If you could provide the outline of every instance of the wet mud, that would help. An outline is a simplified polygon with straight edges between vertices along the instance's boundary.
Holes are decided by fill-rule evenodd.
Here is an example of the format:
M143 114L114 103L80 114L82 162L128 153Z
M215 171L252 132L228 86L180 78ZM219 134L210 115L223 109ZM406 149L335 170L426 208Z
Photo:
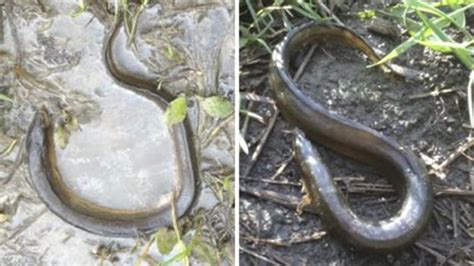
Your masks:
M466 98L466 89L469 78L469 71L451 55L443 55L415 46L394 62L413 71L408 82L395 81L376 68L365 68L369 63L358 51L333 43L328 43L316 47L307 66L298 82L305 93L332 111L375 129L392 138L415 153L430 170L433 163L440 163L468 137L470 131L466 126L469 121ZM359 251L345 244L343 239L334 237L319 215L307 213L300 215L293 209L241 192L240 208L241 246L254 251L276 262L292 265L402 265L468 264L473 261L474 251L472 230L474 207L472 198L436 197L431 222L415 245L404 250L387 254L375 254ZM332 176L340 179L338 183L353 210L359 215L372 219L381 219L390 217L400 204L397 195L387 190L388 180L367 166L344 157L313 142L320 153ZM241 174L241 186L277 192L286 195L302 197L303 193L300 184L301 173L292 157L292 128L280 115L258 159L246 176ZM267 75L268 56L258 56L252 51L241 51L241 62L252 62L242 66L241 91L271 97ZM472 161L467 157L473 155L471 150L466 156L461 156L449 166L444 177L431 175L435 188L447 187L468 190L472 189ZM264 102L254 102L252 111L264 118L265 125L251 118L245 137L250 149L250 154L240 153L241 162L240 171L244 174L252 164L250 159L274 113L273 106ZM343 22L365 38L374 47L385 53L396 47L406 36L388 37L375 34L366 29L371 23L345 17ZM320 239L288 246L261 242L255 239L283 239L284 244L296 239L302 239L318 232L328 232ZM247 265L261 262L253 256L241 251L241 261ZM294 73L310 50L308 46L294 61ZM452 92L435 96L419 96L451 88ZM285 164L290 162L283 172L276 174L281 165ZM242 108L248 107L249 101L241 101ZM241 129L244 120L241 115Z

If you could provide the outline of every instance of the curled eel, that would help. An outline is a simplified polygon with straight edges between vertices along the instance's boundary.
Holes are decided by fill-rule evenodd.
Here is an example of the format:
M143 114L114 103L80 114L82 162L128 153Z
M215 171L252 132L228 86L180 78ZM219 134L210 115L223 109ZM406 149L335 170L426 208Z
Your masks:
M167 200L162 200L153 206L139 209L115 209L102 206L77 195L64 181L58 168L55 148L54 135L55 121L46 109L42 107L37 114L30 127L27 148L29 152L28 159L30 167L30 181L48 207L62 218L76 226L88 231L105 235L134 237L139 232L149 232L159 227L172 224L171 201L175 197L177 215L182 216L190 207L194 199L198 172L191 127L187 118L183 122L172 126L172 136L176 145L176 152L179 158L190 158L178 169L180 178L174 191L162 196ZM112 32L107 38L104 50L104 60L109 72L121 86L151 100L164 110L175 97L163 89L157 90L157 78L143 65L135 58L131 58L132 54L126 46L127 38L120 23L117 23Z
M295 132L294 145L297 161L302 171L302 178L308 195L312 202L320 208L323 217L336 234L357 248L373 251L393 251L410 245L417 239L429 221L432 209L432 186L424 166L413 153L402 147L395 141L372 129L329 111L301 91L295 81L290 78L289 67L292 56L307 43L335 42L359 49L373 62L381 60L366 41L348 28L331 24L311 22L298 27L291 31L273 52L270 73L270 81L272 90L278 106L287 121L298 128ZM349 207L342 194L337 188L321 158L306 137L343 155L370 165L389 179L396 188L402 200L401 208L391 217L383 220L370 220L356 215ZM390 71L390 66L383 66L384 70Z

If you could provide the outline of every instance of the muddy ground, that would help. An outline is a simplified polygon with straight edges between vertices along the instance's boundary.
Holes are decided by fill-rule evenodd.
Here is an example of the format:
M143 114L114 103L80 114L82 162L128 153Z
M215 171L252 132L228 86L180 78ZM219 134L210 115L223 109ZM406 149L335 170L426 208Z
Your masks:
M416 46L394 61L398 64L413 70L417 77L408 82L396 81L385 76L381 70L364 68L368 63L360 54L352 49L332 43L317 46L298 83L308 96L320 102L329 109L358 122L382 132L410 149L421 158L430 171L433 163L440 163L467 139L470 133L466 89L469 78L469 72L454 56L441 54ZM291 265L468 265L474 264L474 197L436 197L431 222L416 244L401 251L388 254L378 254L364 253L344 244L343 240L335 238L330 232L316 240L290 245L290 239L299 240L318 232L326 232L327 227L318 215L309 213L297 214L294 208L288 208L264 198L240 191L240 260L242 265L286 264ZM240 152L241 187L275 192L285 195L302 196L299 177L301 173L292 157L292 127L279 115L257 161L253 165L250 159L275 113L271 104L254 101L242 100L241 109L249 109L265 119L263 124L251 118L244 136L250 148L250 155ZM388 216L397 207L398 199L395 194L383 190L389 188L387 180L365 165L352 161L314 143L333 176L342 180L339 184L355 212L365 217L380 219ZM262 49L250 46L241 51L241 67L240 90L271 98L267 76L269 57ZM473 149L467 151L446 168L445 177L431 175L435 188L456 188L474 191ZM369 32L367 28L371 21L363 21L340 15L341 20L349 27L367 39L371 45L386 53L405 40L406 36L383 36ZM299 66L309 49L305 49L295 60L295 68ZM446 89L454 91L449 93L432 96L425 94ZM281 174L276 175L277 168L291 161ZM245 116L241 114L240 131L245 124ZM474 21L472 14L468 21Z
M167 254L161 254L150 237L138 234L136 238L117 238L95 235L79 229L63 221L46 207L29 184L28 166L24 160L23 143L29 126L38 108L45 106L51 111L57 112L66 107L79 116L79 123L87 123L92 120L107 121L106 98L126 101L130 94L109 75L103 61L104 43L115 22L113 7L105 5L103 1L86 1L86 10L78 13L77 1L28 0L22 1L5 1L4 12L4 43L0 45L0 92L10 97L12 102L0 101L0 145L3 151L0 163L0 265L135 265L141 257L142 264L153 264L170 259L177 254L177 248ZM229 188L223 189L224 178L229 177L231 184L234 166L233 155L233 119L220 120L206 116L197 98L218 94L231 99L233 95L234 74L233 40L233 1L149 1L149 6L143 10L137 22L135 59L166 81L164 87L176 95L183 91L188 96L191 121L198 152L200 174L198 198L187 219L182 219L184 240L188 242L199 229L210 247L220 255L221 263L233 263L233 218L233 195ZM87 149L94 154L94 145L83 145ZM132 131L141 129L133 126L134 119L130 119ZM107 133L115 134L114 128L106 128ZM192 263L203 262L193 255ZM163 114L149 113L153 118Z

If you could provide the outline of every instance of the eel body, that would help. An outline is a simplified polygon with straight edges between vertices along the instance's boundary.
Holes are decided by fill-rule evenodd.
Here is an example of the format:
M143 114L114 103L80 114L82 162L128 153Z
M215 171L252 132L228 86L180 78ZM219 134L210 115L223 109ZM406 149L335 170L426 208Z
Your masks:
M141 209L122 210L105 207L78 196L64 181L58 168L56 154L54 138L55 120L44 107L36 115L30 127L27 145L30 174L30 182L48 207L59 216L68 222L87 231L105 235L116 236L135 237L141 232L147 233L159 227L168 225L172 223L171 202L175 197L177 216L182 216L191 206L195 196L197 172L196 156L191 129L187 117L184 122L172 126L172 137L175 144L178 158L188 158L179 170L182 177L177 182L174 192L166 195L167 201L163 202L158 202L153 206ZM145 67L136 62L137 58L129 58L133 55L127 47L127 38L121 23L117 23L105 41L104 52L104 60L110 75L123 87L145 97L164 109L175 97L164 89L157 90L157 78Z
M298 163L302 171L302 177L309 197L321 210L323 217L341 238L358 248L374 251L390 251L402 248L414 242L428 224L431 214L433 197L431 184L425 168L415 155L391 139L372 129L329 111L320 104L303 93L289 74L290 60L296 51L308 43L337 42L357 49L364 53L373 63L381 60L365 40L346 27L325 23L316 23L312 22L298 27L291 31L273 52L270 73L270 81L272 90L278 106L286 120L298 128L295 133L294 146ZM391 217L384 220L371 220L358 216L352 211L330 176L318 153L306 137L343 155L365 163L373 167L387 178L397 189L402 199L401 208ZM391 71L390 67L383 66L384 70Z

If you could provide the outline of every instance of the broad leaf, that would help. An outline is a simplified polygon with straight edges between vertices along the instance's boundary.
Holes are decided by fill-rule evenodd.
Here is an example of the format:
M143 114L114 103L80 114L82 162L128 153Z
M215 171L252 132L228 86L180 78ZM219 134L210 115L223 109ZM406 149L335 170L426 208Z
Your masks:
M164 114L166 123L170 126L181 122L185 119L187 111L186 99L185 96L179 96L179 97L172 101L168 106Z
M209 115L213 117L220 118L225 118L232 114L233 110L233 105L230 101L223 98L219 96L213 96L211 97L205 98L202 103L203 105L204 111Z

